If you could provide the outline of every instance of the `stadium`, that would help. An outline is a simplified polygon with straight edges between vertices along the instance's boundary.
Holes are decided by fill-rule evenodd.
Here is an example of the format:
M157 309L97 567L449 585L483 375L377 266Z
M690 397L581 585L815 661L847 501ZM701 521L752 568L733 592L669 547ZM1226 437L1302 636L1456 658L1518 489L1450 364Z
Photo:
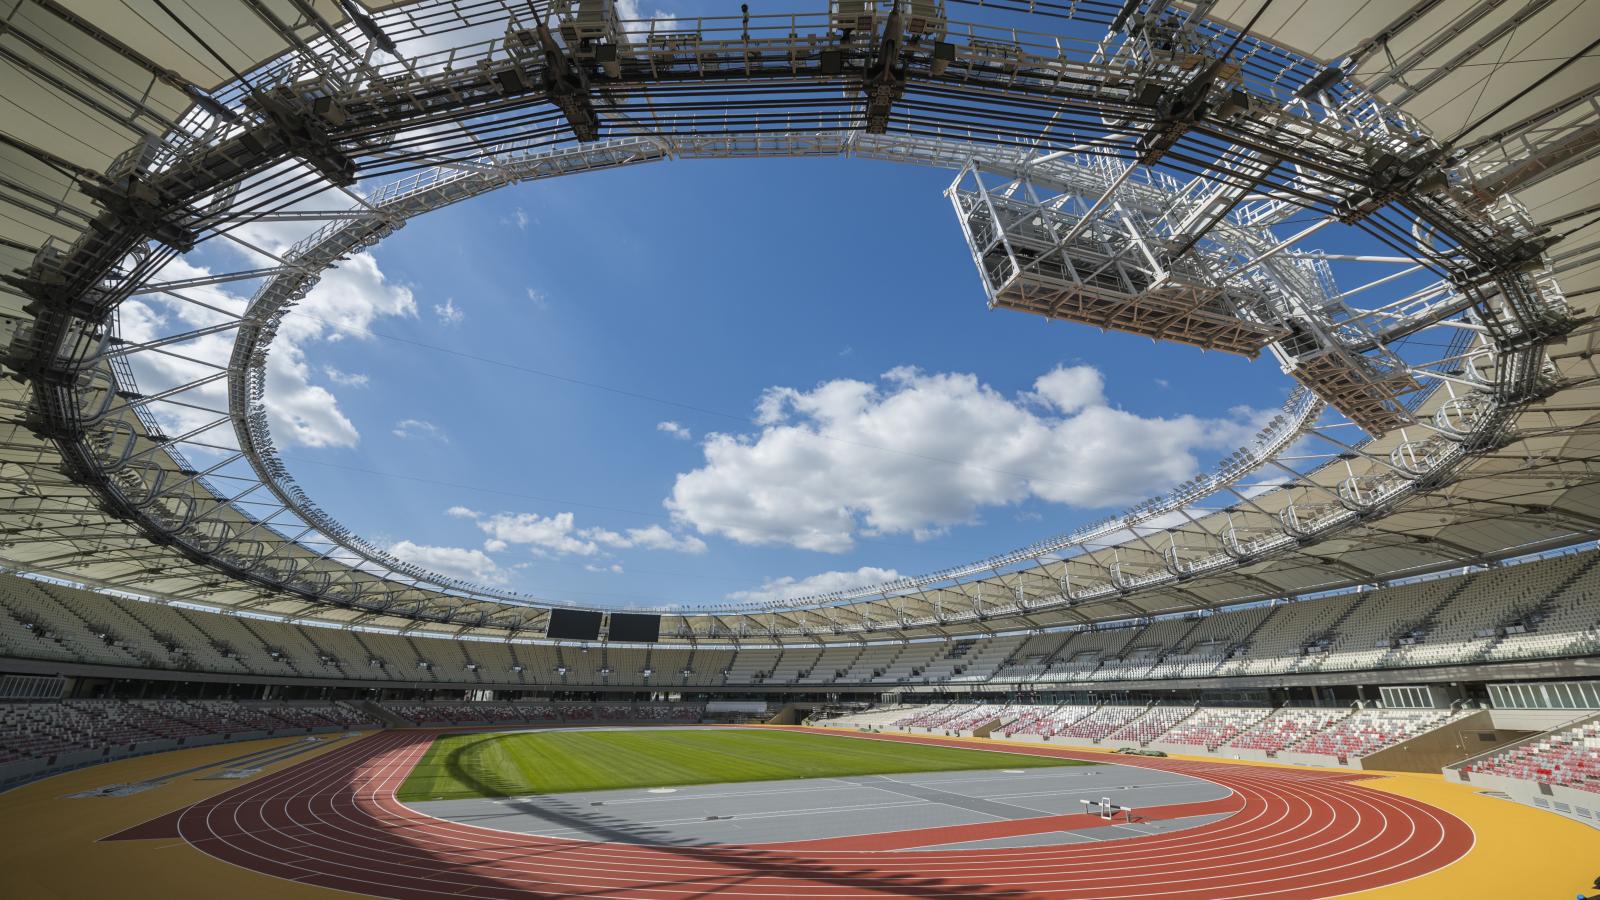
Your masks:
M0 365L0 895L8 897L538 897L1561 898L1600 895L1600 9L1596 0L840 0L790 7L624 0L5 0L0 11Z

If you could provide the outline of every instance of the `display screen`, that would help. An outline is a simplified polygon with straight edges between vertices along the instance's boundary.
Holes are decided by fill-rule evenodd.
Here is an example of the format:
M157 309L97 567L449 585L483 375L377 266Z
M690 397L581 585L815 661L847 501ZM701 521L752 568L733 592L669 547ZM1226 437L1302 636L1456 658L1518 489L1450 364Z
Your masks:
M601 612L565 609L552 609L546 636L553 639L586 640L594 640L598 639L602 616Z
M621 613L611 613L608 640L627 642L659 642L661 619L660 615Z

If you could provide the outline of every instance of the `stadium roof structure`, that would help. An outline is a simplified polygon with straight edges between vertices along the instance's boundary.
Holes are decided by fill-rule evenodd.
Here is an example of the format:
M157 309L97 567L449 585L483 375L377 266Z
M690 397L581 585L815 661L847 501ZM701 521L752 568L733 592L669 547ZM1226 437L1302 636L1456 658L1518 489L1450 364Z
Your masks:
M1408 0L1399 4L1129 0L994 3L845 0L789 12L628 23L604 0L543 5L494 0L376 4L344 0L128 0L118 3L5 0L0 42L4 113L0 118L0 400L7 412L0 462L0 556L9 567L127 591L294 617L489 635L542 633L552 607L573 605L462 583L396 559L316 507L277 454L265 412L263 368L279 323L327 269L426 211L512 183L673 158L848 155L949 168L952 200L991 305L1248 356L1270 352L1300 386L1268 427L1213 471L1092 527L928 576L790 602L663 609L663 640L827 641L934 636L1120 620L1365 584L1561 547L1600 536L1595 315L1600 270L1600 70L1595 8L1581 0ZM211 311L206 323L135 343L119 332L119 303L156 293ZM268 262L254 268L174 281L162 266L208 240L241 244ZM1318 230L1361 227L1394 253L1355 260L1317 250ZM247 243L240 225L303 222L307 236L284 253ZM140 364L154 353L187 375L154 382ZM1373 267L1369 281L1337 284L1330 264ZM217 305L208 287L248 293L248 303ZM205 356L220 335L232 342L225 358Z

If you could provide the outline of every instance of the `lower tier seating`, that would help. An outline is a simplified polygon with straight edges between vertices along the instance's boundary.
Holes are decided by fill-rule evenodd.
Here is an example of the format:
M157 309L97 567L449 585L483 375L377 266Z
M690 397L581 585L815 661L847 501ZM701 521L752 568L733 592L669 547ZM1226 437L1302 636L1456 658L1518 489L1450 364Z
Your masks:
M358 709L338 702L244 702L209 700L112 700L70 700L62 702L0 702L0 764L26 759L48 758L67 753L125 747L153 741L173 741L204 735L222 735L261 731L288 731L335 726L370 728L383 724Z
M1600 723L1589 722L1540 738L1468 764L1462 768L1468 772L1494 775L1600 793Z

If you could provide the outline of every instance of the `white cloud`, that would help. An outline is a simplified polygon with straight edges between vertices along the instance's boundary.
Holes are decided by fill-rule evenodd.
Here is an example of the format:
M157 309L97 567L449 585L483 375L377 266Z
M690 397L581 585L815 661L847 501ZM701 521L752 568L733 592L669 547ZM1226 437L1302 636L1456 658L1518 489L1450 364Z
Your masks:
M679 475L666 505L677 522L750 545L782 544L825 552L846 552L860 535L907 533L924 540L953 526L976 521L981 508L1017 504L1032 498L1079 507L1117 506L1152 495L1195 474L1198 450L1239 445L1255 429L1252 421L1195 417L1145 418L1107 405L1101 373L1088 366L1057 368L1037 378L1031 391L1010 399L968 374L894 369L875 384L841 378L805 391L782 387L766 390L757 406L758 434L709 434L703 442L704 466Z
M365 387L369 385L370 379L368 375L360 373L346 373L332 366L324 366L324 373L334 384L347 387Z
M417 315L414 295L409 288L388 282L371 253L361 253L341 262L338 267L326 270L318 285L287 318L279 333L280 342L286 331L296 337L325 336L327 340L336 341L349 337L371 339L370 326L380 316L413 317Z
M649 34L652 28L651 23L644 19L655 19L654 29L656 33L678 31L678 19L671 14L659 8L647 15L642 10L639 0L617 0L615 7L617 18L623 21L623 29L629 34L637 37Z
M1099 371L1089 366L1059 367L1036 379L1034 394L1044 404L1065 413L1076 413L1090 406L1105 405L1103 377Z
M482 514L468 507L457 505L449 508L446 512L449 517L459 518L476 519Z
M324 387L310 383L314 372L307 353L315 343L368 338L370 323L383 316L415 316L415 301L409 288L388 281L370 254L360 253L324 273L320 281L281 324L266 364L267 384L263 402L279 446L354 447L360 433L340 409L336 395ZM218 284L183 290L196 304L163 294L143 295L125 302L119 310L121 335L130 342L145 342L167 334L219 324L242 313L248 300ZM231 358L234 332L223 331L167 347L189 359L162 353L135 353L129 358L142 392L152 394L213 374ZM184 433L213 419L207 411L158 402L150 408L174 433ZM176 402L226 409L226 384L220 381L174 396ZM153 281L205 278L213 271L179 258L167 264ZM233 446L232 430L225 427L209 430L198 439L224 446ZM339 381L326 369L322 370L337 386L358 386ZM258 235L260 241L277 246L277 241Z
M608 566L591 564L584 564L584 570L594 573L600 573L621 574L624 568L619 564L612 564Z
M449 326L459 325L464 319L465 315L463 310L455 306L451 296L444 305L434 305L433 310L436 316L442 324Z
M677 536L660 525L651 525L645 529L627 529L627 543L613 546L636 546L644 549L672 551L693 554L705 553L707 546L704 541L692 535Z
M656 428L658 431L666 433L679 440L687 441L692 439L693 436L691 430L677 422L668 420L657 423Z
M523 208L519 207L512 212L510 222L520 229L525 230L531 220Z
M389 546L389 553L402 560L441 574L487 585L505 584L508 575L483 551L475 549L419 545L406 539Z
M477 525L494 541L530 546L535 552L568 555L591 556L598 552L597 543L579 535L574 527L574 515L569 511L546 517L530 513L499 513L478 519Z
M543 293L531 287L526 287L526 295L531 304L537 309L542 311L549 308L549 302L547 296Z
M428 438L448 443L449 438L442 428L431 422L424 420L408 418L397 422L391 432L397 438L406 439L417 437Z
M540 555L572 555L589 557L603 554L603 549L632 549L663 550L692 554L704 553L708 548L703 540L692 535L678 535L658 523L642 528L631 528L620 532L600 527L578 527L574 513L562 512L547 517L532 513L503 512L486 515L458 505L447 512L453 517L473 519L487 537L485 550L497 552L512 544L525 545Z
M765 580L759 589L733 592L726 595L727 599L738 602L751 602L788 601L803 597L843 590L895 580L901 577L899 572L893 569L865 566L853 571L830 571L799 579L789 576Z

